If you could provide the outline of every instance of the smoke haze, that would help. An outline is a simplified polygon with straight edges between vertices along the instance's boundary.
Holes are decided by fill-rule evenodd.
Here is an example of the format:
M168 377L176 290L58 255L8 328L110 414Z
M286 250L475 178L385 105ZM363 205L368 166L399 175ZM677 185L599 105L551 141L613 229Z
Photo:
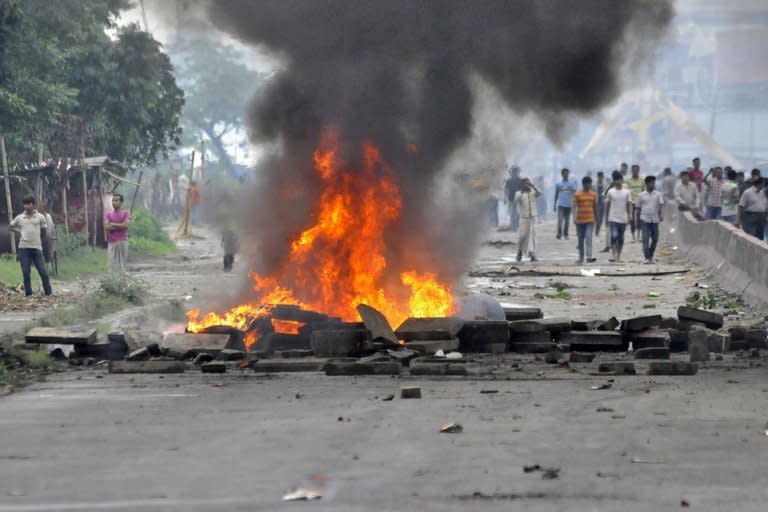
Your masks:
M261 165L260 189L251 198L246 216L251 245L261 255L256 271L269 273L284 257L292 237L308 225L309 211L317 197L318 185L312 157L325 126L333 125L340 135L342 159L354 170L362 142L372 141L392 168L403 197L403 216L388 238L388 260L396 272L400 262L420 260L449 279L457 279L472 257L478 232L476 220L452 204L434 203L434 181L457 150L466 146L473 126L473 110L479 89L487 88L515 114L537 116L553 143L561 140L569 116L589 114L619 95L625 70L641 69L674 15L670 2L658 0L435 1L393 0L282 0L278 2L255 2L247 0L208 0L208 16L215 26L247 44L265 46L282 58L286 65L249 107L248 117L253 143L280 141L283 150ZM470 165L479 165L483 155L473 154ZM492 159L489 154L488 165L500 165Z

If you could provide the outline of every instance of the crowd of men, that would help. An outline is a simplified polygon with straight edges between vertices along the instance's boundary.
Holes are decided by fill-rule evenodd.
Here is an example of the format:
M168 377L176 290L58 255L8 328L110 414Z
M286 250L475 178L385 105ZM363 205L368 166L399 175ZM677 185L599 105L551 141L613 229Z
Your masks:
M706 174L702 171L700 159L694 158L690 167L675 176L670 168L666 168L658 177L653 175L643 176L637 163L630 167L625 163L611 173L609 182L604 172L598 172L594 184L590 171L581 179L581 189L567 168L561 169L561 179L555 186L553 206L557 216L557 240L568 240L571 218L576 228L578 255L577 264L596 262L593 252L593 237L599 237L601 228L605 227L605 247L602 252L611 253L610 262L620 262L625 240L625 233L628 226L633 242L642 241L645 264L652 264L659 239L659 224L664 221L664 203L673 202L679 211L688 211L699 220L721 220L735 225L753 237L768 241L768 189L759 169L752 169L748 180L743 172L738 172L728 166L710 168ZM510 229L519 232L517 262L525 256L536 262L536 237L535 226L546 208L543 188L520 174L520 168L510 167L504 195L510 218ZM660 191L655 185L660 181Z

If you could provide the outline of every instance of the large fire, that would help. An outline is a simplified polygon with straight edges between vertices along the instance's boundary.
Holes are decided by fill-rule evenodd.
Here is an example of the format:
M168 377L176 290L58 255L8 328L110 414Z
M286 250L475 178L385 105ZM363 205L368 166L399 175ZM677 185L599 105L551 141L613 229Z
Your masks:
M385 233L400 217L402 205L400 193L390 170L373 144L365 144L362 150L363 169L358 172L343 170L343 163L338 161L337 138L332 132L327 134L314 156L314 166L324 188L314 209L314 223L294 238L283 264L273 275L266 276L250 273L257 299L250 303L239 305L222 314L210 312L203 315L196 309L188 313L188 330L196 332L213 325L230 325L244 330L251 319L268 315L274 304L291 304L339 317L346 321L360 320L355 306L366 303L382 312L395 328L409 316L444 316L453 313L453 302L450 286L440 282L435 273L410 270L400 273L398 281L392 282L385 255ZM296 332L291 324L274 324L277 332ZM246 340L247 346L257 340L252 333Z

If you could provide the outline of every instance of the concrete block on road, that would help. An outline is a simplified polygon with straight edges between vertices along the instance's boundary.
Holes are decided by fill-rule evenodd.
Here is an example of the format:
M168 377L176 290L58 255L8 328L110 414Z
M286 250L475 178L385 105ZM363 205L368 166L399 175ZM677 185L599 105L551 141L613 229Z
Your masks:
M634 363L628 362L607 362L599 364L598 371L601 373L613 373L617 375L635 375L636 371Z
M310 343L311 348L315 356L320 357L343 357L360 354L371 351L373 348L371 331L366 329L362 330L355 330L341 329L339 330L320 330L312 332Z
M452 338L454 339L440 340L433 340L413 341L405 342L404 347L411 350L426 354L433 354L439 350L443 350L445 353L459 349L460 343L459 338Z
M462 329L464 323L463 319L456 317L441 317L419 318L412 317L407 319L396 329L395 333L398 338L405 341L447 339L455 338ZM508 324L504 321L505 326Z
M141 361L150 359L150 355L148 350L145 346L135 350L129 353L125 358L128 361Z
M503 307L506 321L510 321L527 320L544 318L541 308L531 307L519 307L521 308Z
M147 361L109 361L109 373L118 374L153 373L183 373L187 367L183 361L155 360Z
M768 348L766 337L766 328L758 328L756 329L748 329L746 332L746 340L748 344L749 348L756 348L761 349Z
M659 362L653 362L649 363L648 375L668 375L675 376L679 375L683 376L688 375L695 375L699 369L697 363L676 361L661 361Z
M371 362L365 363L341 361L328 361L323 368L326 375L331 376L360 375L399 375L402 370L402 365L398 362L394 361L386 362Z
M232 361L241 360L246 358L246 353L242 351L233 349L223 349L216 357L217 360L222 361Z
M509 347L509 352L522 353L547 353L557 348L557 344L551 341L538 342L534 341L529 342L527 341L521 341L515 340L514 342L510 342Z
M688 340L689 336L688 331L678 330L669 330L670 338L670 343L669 347L671 352L684 352L688 351Z
M678 316L681 320L685 319L686 320L699 322L704 324L711 329L719 329L723 327L723 316L713 312L681 305L678 309Z
M597 355L593 353L571 352L569 360L574 363L591 363Z
M421 390L420 387L412 386L405 386L401 388L401 399L418 399L422 398Z
M227 369L226 363L222 361L213 361L211 362L207 362L200 365L201 373L226 373Z
M620 332L608 331L572 331L561 338L561 342L570 344L570 350L580 352L597 352L601 351L612 352L620 352L626 350L626 345Z
M383 314L374 308L365 304L361 304L357 306L357 310L365 326L371 333L371 341L382 342L386 345L397 346L400 341L386 318Z
M608 320L602 324L597 327L597 330L606 331L613 331L619 328L620 324L619 320L615 317L613 317Z
M635 332L631 334L632 343L635 350L654 347L667 347L670 342L670 336L668 331L659 329L644 330L646 331Z
M689 331L692 327L706 327L706 324L699 322L694 321L685 319L679 319L679 330Z
M636 359L670 359L670 352L669 348L665 347L648 347L633 351Z
M311 349L311 345L310 338L304 335L298 334L277 333L273 332L266 335L256 343L258 351L272 352L277 351L300 349Z
M554 317L544 318L538 321L544 326L544 329L554 334L567 332L571 330L571 320L566 318Z
M213 334L191 333L170 333L165 338L160 346L165 349L173 349L182 352L196 354L204 352L214 356L226 348L229 348L230 334Z
M280 304L272 307L269 316L274 319L305 323L318 322L324 321L328 319L328 316L322 313L303 309L299 306L296 305Z
M699 345L706 345L708 352L724 353L728 351L730 346L730 335L722 333L703 327L696 326L688 332L689 338L689 351L697 343L697 350L700 350Z
M506 321L492 321L476 320L474 321L466 321L458 334L460 342L460 351L465 352L476 352L497 353L506 351L510 341L509 323Z
M253 371L259 373L283 373L306 372L318 372L322 371L324 366L328 361L325 359L300 359L273 360L260 360L250 366Z
M92 344L96 342L97 338L97 329L79 328L45 327L34 327L26 333L25 338L26 343L51 344Z
M662 319L661 315L650 315L648 316L643 316L627 319L621 322L621 330L627 332L636 332L659 327L661 325Z
M534 320L520 320L518 321L513 321L509 322L510 337L513 338L519 334L529 334L545 332L545 327L541 322Z

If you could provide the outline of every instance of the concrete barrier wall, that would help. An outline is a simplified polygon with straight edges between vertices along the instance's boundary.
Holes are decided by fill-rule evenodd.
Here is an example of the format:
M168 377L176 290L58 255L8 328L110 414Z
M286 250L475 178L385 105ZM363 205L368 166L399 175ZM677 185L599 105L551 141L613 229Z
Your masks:
M675 239L681 252L692 260L711 268L713 276L723 288L740 295L746 300L768 305L768 244L748 235L741 230L728 223L721 221L698 221L688 212L676 212L676 205L670 203L666 210L667 219L676 219Z

